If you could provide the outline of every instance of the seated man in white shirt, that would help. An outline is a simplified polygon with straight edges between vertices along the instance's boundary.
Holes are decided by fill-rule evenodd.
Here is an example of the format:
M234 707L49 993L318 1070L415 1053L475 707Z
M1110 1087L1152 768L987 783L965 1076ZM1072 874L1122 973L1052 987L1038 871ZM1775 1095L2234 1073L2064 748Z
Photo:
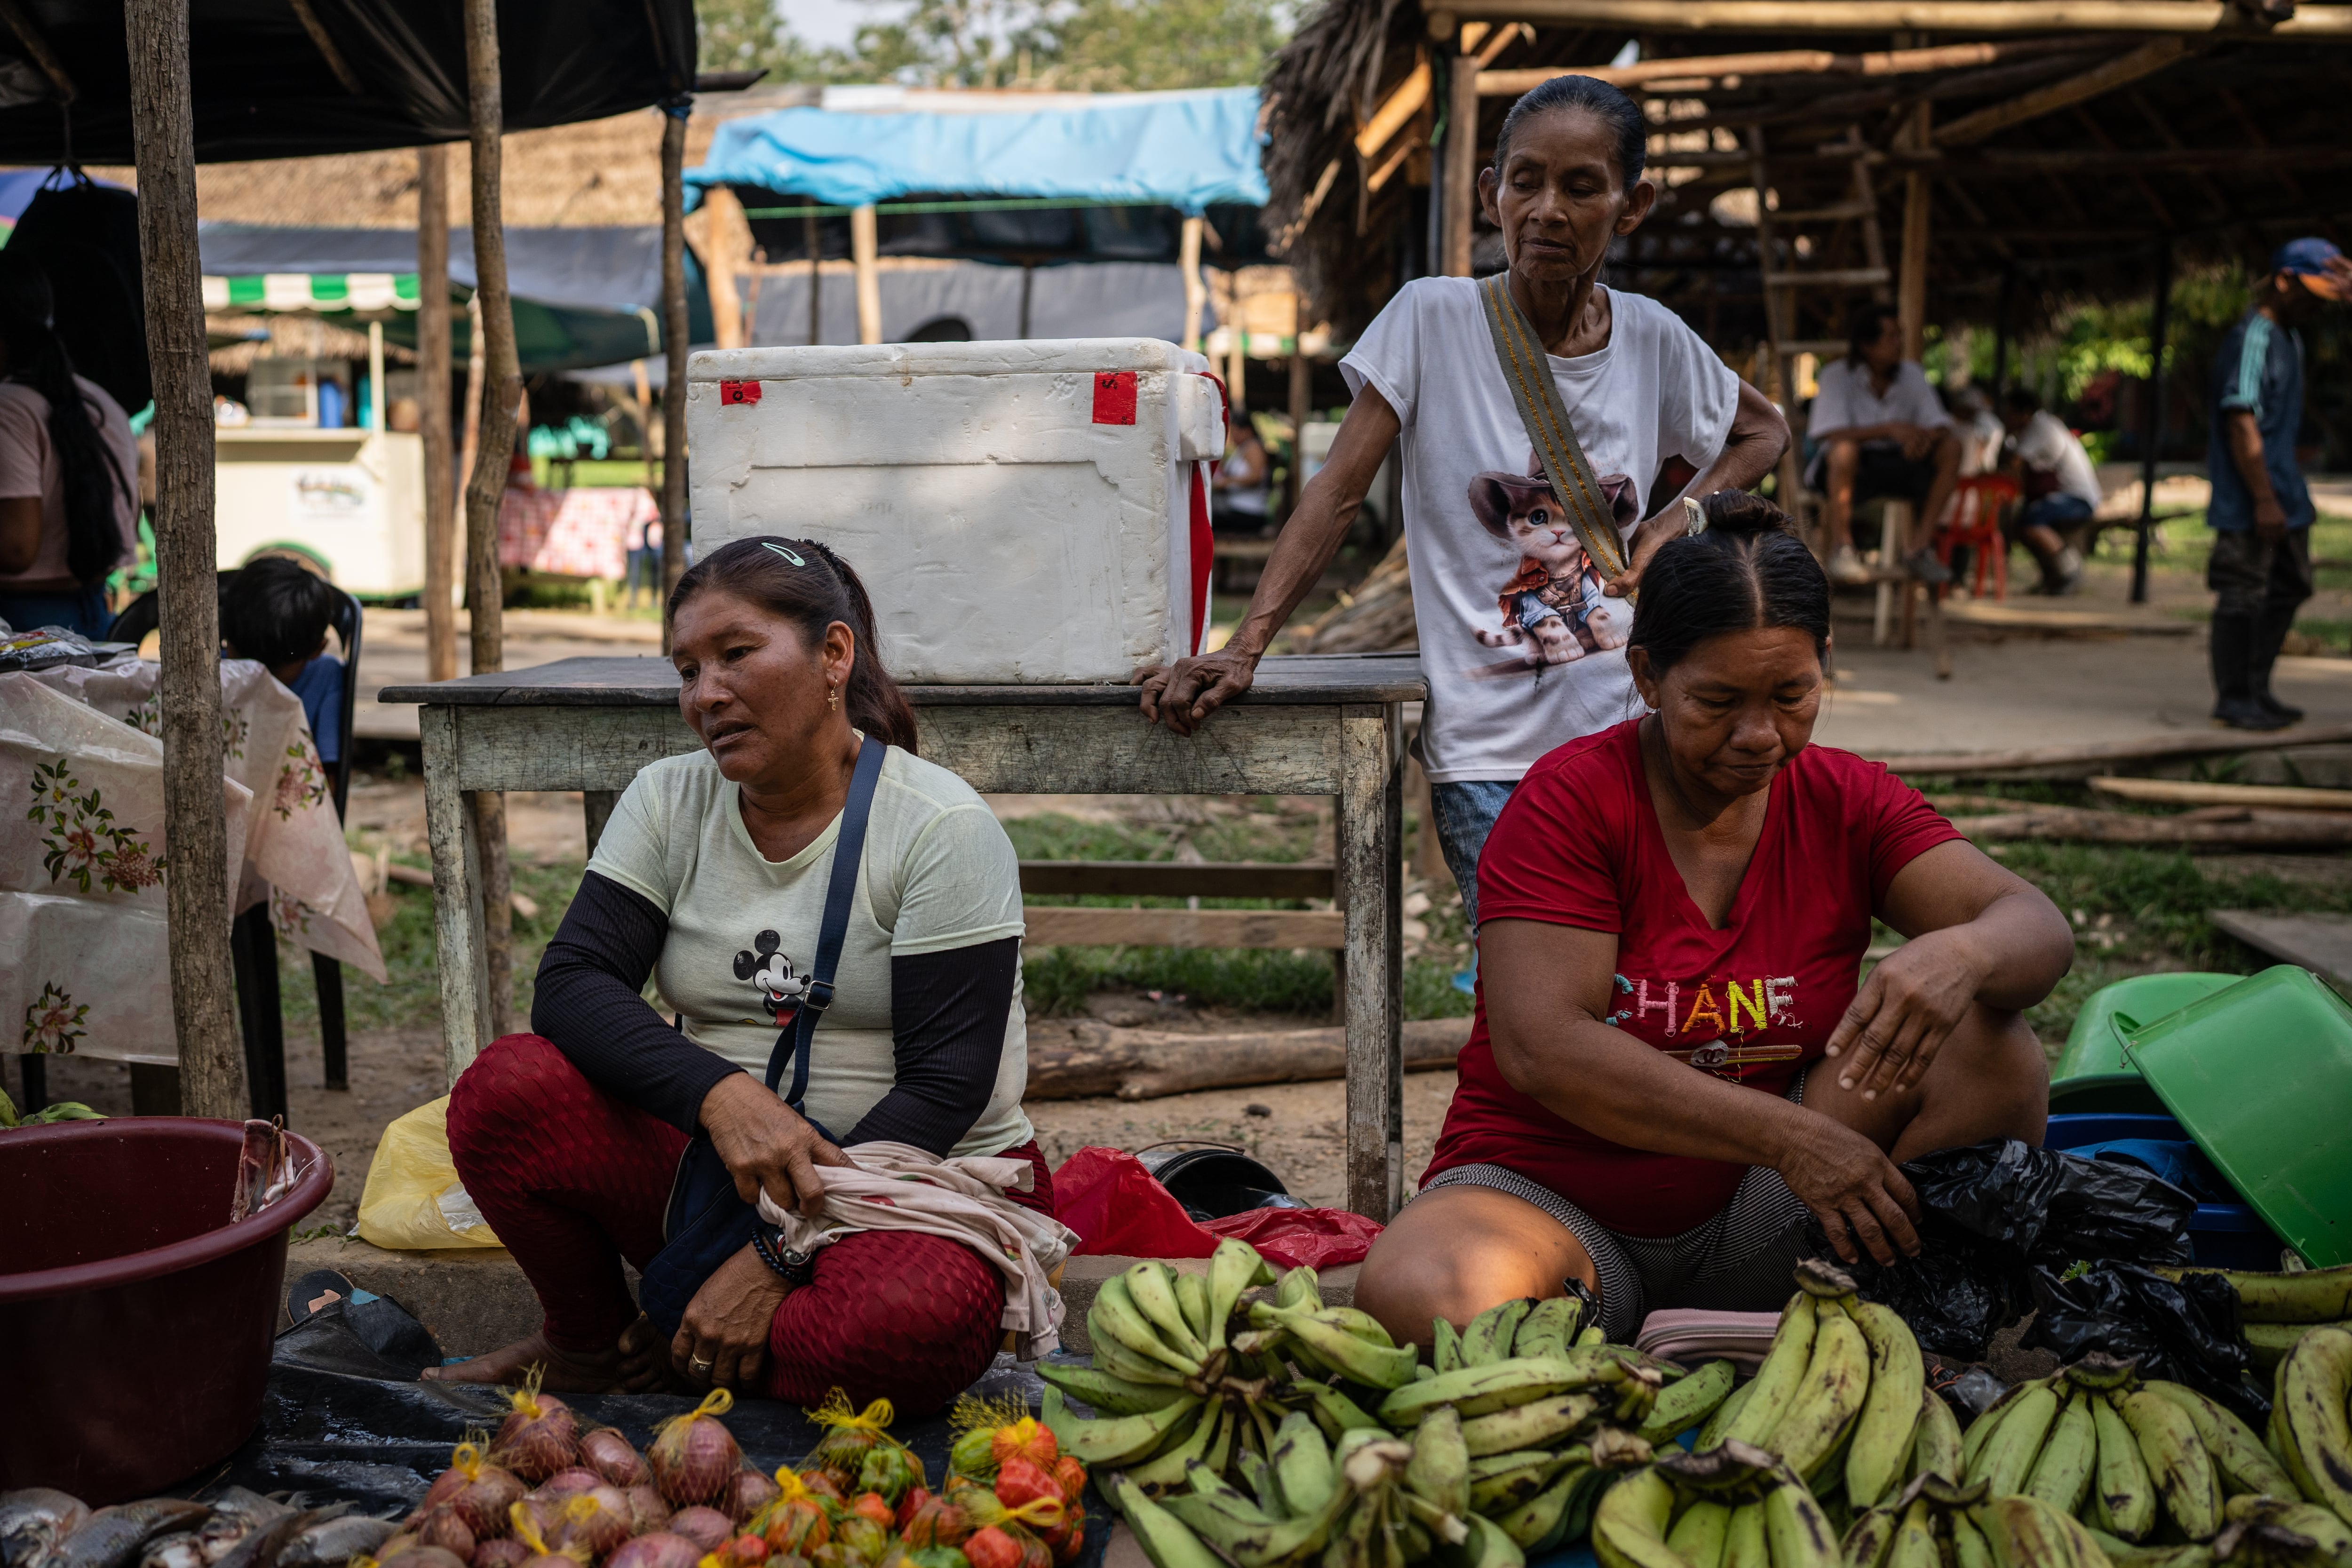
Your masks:
M2002 423L2010 433L2006 449L2021 467L2025 501L2013 522L2013 536L2026 544L2042 566L2043 579L2039 591L2056 596L2078 591L2084 574L2084 558L2063 535L2090 521L2103 496L2095 470L2078 437L2056 416L2042 408L2038 395L2024 386L2015 386L2002 396Z
M1822 369L1807 432L1818 447L1806 483L1827 496L1822 523L1831 554L1826 570L1834 583L1867 582L1870 574L1851 545L1851 517L1855 503L1879 498L1900 498L1914 503L1915 557L1925 557L1923 576L1941 581L1924 542L1954 489L1961 450L1958 434L1918 363L1903 359L1901 327L1894 307L1876 303L1860 306L1851 326L1848 356Z

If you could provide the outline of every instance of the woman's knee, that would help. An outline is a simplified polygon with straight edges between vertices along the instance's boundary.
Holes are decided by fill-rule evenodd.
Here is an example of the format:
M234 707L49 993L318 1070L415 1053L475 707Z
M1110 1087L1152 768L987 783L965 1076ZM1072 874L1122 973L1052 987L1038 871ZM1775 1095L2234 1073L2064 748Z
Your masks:
M1999 1011L1975 1004L1944 1045L1916 1091L1916 1102L1890 1144L1890 1156L1899 1162L1934 1152L1996 1139L2013 1139L2039 1147L2045 1134L2048 1111L2049 1068L2047 1054L2022 1014Z
M858 1404L885 1396L910 1415L943 1406L987 1368L1003 1337L1003 1274L960 1242L907 1232L860 1232L821 1250L812 1283L789 1294L779 1309L770 1336L776 1397L815 1400L838 1384Z

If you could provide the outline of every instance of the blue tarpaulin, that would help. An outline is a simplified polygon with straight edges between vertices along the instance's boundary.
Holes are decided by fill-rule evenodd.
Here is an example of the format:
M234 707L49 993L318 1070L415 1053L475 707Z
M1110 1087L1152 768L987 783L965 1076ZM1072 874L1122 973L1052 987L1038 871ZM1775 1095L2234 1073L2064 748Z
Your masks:
M801 196L821 205L856 207L919 195L1015 198L1066 198L1076 203L1137 203L1171 206L1192 216L1217 203L1262 206L1269 197L1260 163L1257 89L1235 89L1108 95L1085 107L1028 112L934 112L854 113L803 107L727 121L717 127L706 163L685 173L689 204L712 185L743 186Z

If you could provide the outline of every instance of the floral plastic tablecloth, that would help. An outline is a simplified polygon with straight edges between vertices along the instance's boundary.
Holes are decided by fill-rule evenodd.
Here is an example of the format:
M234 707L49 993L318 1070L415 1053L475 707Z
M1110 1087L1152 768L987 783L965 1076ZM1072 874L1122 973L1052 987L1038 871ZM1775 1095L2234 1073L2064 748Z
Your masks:
M504 491L499 515L499 550L500 563L540 573L612 580L625 576L627 553L646 524L659 521L659 507L654 497L642 487L542 489L514 486Z
M166 1065L178 1059L170 994L164 879L171 869L163 822L158 664L131 659L102 669L67 668L0 676L0 950L13 960L0 967L0 1047ZM274 928L295 944L352 964L381 983L387 974L299 700L253 661L222 661L229 864L238 868L223 916L268 901Z

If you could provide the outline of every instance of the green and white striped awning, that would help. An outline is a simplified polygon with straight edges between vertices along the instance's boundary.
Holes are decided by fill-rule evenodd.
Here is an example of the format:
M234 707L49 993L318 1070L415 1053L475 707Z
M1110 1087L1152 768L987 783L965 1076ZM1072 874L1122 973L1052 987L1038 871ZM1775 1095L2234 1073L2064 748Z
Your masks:
M415 310L419 306L418 279L415 274L355 273L277 273L237 277L205 276L202 280L205 309L208 310L253 310L284 311L312 310L318 311Z

